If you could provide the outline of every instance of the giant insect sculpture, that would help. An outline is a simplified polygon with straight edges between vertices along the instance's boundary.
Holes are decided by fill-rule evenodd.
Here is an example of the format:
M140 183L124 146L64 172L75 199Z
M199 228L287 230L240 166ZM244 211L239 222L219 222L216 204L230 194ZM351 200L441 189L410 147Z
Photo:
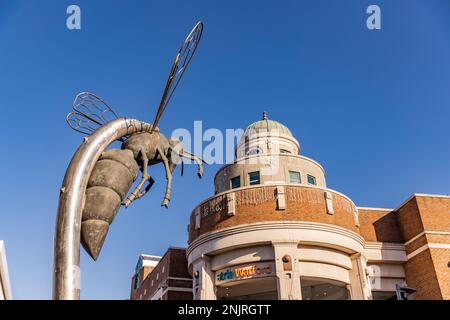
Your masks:
M153 122L151 125L132 119L118 118L116 114L106 102L94 94L86 92L79 93L73 103L73 111L67 115L66 120L71 128L81 133L86 134L85 143L89 142L90 136L112 121L122 119L128 128L127 133L114 139L122 142L121 149L110 149L102 151L92 170L88 179L83 199L80 242L91 257L96 261L104 242L110 226L122 204L127 207L134 201L145 195L149 190L154 182L149 173L148 167L160 163L164 165L166 177L166 188L162 206L168 207L171 196L172 173L180 159L182 163L181 174L183 174L184 164L182 158L189 158L198 164L198 175L201 179L203 173L202 160L196 156L184 150L181 143L178 139L165 137L157 127L158 123L193 56L201 38L203 27L202 22L198 22L186 39L176 57L168 78L162 97ZM141 178L132 192L128 193L137 177L140 168Z

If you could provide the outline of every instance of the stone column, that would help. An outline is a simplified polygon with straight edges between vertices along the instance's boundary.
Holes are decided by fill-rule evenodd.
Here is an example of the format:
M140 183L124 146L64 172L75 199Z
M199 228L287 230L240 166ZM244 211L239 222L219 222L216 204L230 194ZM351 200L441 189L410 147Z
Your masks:
M298 241L287 241L285 242L272 242L274 250L277 281L278 297L281 300L301 300L300 272L299 268L298 249Z
M194 300L216 300L216 295L214 273L211 269L210 257L203 255L201 257L193 262L193 296Z
M349 272L350 280L350 288L352 300L371 300L372 298L371 290L370 286L369 279L366 273L367 267L367 262L365 257L360 253L356 253L350 256L352 263L352 268Z

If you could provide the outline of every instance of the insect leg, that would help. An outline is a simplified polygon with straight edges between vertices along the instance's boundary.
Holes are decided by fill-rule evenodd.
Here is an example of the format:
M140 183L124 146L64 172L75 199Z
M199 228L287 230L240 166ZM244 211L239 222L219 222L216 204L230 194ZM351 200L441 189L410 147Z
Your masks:
M166 185L166 191L164 199L162 203L162 206L168 207L168 204L170 200L171 194L171 190L172 174L170 170L168 158L166 156L159 147L156 148L158 152L159 153L165 168L167 182Z
M180 155L183 157L188 158L196 162L198 166L198 173L199 178L202 178L203 174L203 163L205 161L201 159L193 154L190 153L186 151L183 151Z
M141 187L142 188L146 181L150 180L149 174L148 176L148 159L145 153L141 149L142 165L141 169L142 173L142 177L141 180L134 190L132 192L122 204L126 207L127 207L135 200L139 198L144 194L146 193L151 186L152 185L151 180L150 183L150 187L148 186L145 188L147 189L142 192L140 192ZM139 194L144 193L141 195Z
M137 195L135 199L135 200L140 198L148 192L153 185L155 181L154 180L151 176L148 181L148 183L144 190Z

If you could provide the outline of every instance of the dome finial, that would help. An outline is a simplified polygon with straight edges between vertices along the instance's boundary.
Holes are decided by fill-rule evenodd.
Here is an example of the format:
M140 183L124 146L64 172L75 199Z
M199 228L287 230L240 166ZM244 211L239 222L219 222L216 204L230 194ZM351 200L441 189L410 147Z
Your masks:
M265 111L263 111L263 116L262 120L267 120L268 119L267 112Z

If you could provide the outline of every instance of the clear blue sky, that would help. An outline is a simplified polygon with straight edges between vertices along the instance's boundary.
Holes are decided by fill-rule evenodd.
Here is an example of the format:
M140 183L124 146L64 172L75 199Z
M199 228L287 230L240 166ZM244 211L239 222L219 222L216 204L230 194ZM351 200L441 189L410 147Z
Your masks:
M199 50L160 124L161 129L168 133L179 127L192 129L194 120L202 120L205 128L239 128L259 119L263 110L268 110L269 117L287 125L301 143L303 154L320 162L325 167L329 187L345 193L359 206L396 207L413 193L448 194L450 189L450 2L445 0L297 1L196 1L18 1L0 0L0 102L3 120L0 130L3 141L0 163L0 191L3 199L0 211L0 239L5 240L14 297L18 299L51 298L52 250L58 193L66 167L83 137L67 127L64 118L76 93L85 90L95 92L111 104L118 114L152 121L172 60L182 39L198 19L204 20L205 30ZM218 166L206 167L204 180L197 180L194 167L187 168L184 178L175 174L172 202L168 210L160 208L165 183L161 167L151 169L157 183L146 197L119 213L112 226L99 260L95 263L81 251L82 299L106 298L125 299L129 296L130 281L139 253L163 254L168 246L186 246L186 226L190 212L196 204L213 193L212 180ZM66 7L74 2L82 9L82 30L70 32L66 27ZM366 7L377 3L382 9L382 30L370 32L366 27Z

